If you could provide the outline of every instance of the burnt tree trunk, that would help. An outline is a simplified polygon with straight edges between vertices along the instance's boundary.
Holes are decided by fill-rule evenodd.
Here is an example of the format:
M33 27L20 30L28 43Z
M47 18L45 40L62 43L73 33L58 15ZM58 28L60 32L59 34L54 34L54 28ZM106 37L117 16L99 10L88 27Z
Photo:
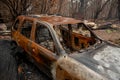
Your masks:
M79 10L81 17L84 18L85 5L85 1L84 0L80 0L81 4Z
M120 21L120 0L118 0L118 15Z
M119 15L119 9L118 4L119 6L118 2L120 1L116 0L112 0L111 2L110 9L108 14L107 19L117 18ZM117 9L118 7L118 11Z
M108 0L102 5L103 6L99 8L96 12L94 16L94 19L97 19L99 15L105 7L106 5L110 0Z

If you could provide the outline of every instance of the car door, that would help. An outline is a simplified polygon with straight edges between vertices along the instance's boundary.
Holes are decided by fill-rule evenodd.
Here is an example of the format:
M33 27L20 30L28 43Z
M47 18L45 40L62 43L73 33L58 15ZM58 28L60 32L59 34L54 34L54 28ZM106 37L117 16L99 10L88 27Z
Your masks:
M28 46L31 41L31 32L33 24L33 21L32 20L24 19L22 23L22 24L19 29L18 34L19 37L17 38L18 42L18 45L21 47L28 53L30 52L29 49L30 46Z
M18 34L19 28L21 24L21 20L18 18L17 18L14 23L12 27L11 34L13 40L17 41L18 36L19 38Z
M55 54L56 50L54 45L54 41L48 28L46 25L40 23L36 23L36 25L34 33L34 40L33 38L34 43L32 45L32 54L33 52L35 57L36 55L36 60L38 60L38 62L42 62L44 64L48 64L48 65L52 62L56 60L56 56L58 55Z
M47 26L41 23L38 23L37 21L36 26L32 32L33 35L34 33L33 41L31 47L32 52L31 53L32 57L37 64L37 65L41 71L42 69L42 71L46 73L49 77L51 73L50 74L51 65L53 62L57 60L57 55L55 54L56 50L54 45L54 41L53 40L50 32Z

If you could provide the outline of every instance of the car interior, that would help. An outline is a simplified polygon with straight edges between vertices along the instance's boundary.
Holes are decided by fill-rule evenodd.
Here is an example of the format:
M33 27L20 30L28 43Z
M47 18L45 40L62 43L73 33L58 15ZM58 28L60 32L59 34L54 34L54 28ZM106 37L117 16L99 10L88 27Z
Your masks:
M44 47L54 52L55 51L54 48L54 43L51 35L47 27L43 25L39 24L38 23L36 28L35 35L35 42Z
M54 29L56 32L59 40L65 50L69 53L73 52L74 51L78 51L82 49L85 49L95 44L96 43L96 39L92 34L85 26L86 25L82 24L78 23L79 24L67 24L55 26ZM54 42L50 33L50 32L47 27L39 23L38 25L37 23L35 34L35 42L51 51L55 52L55 47ZM29 21L27 24L26 22L22 28L24 30L20 30L22 31L21 33L27 37L30 37L30 33L32 25Z
M90 31L86 28L84 24L69 24L67 25L61 25L57 26L54 28L58 36L58 38L60 41L65 50L69 52L77 51L83 49L87 48L95 44L96 43L96 39L95 38Z
M28 21L24 21L23 26L21 28L21 34L22 34L28 38L30 38L31 31L32 27L32 22Z

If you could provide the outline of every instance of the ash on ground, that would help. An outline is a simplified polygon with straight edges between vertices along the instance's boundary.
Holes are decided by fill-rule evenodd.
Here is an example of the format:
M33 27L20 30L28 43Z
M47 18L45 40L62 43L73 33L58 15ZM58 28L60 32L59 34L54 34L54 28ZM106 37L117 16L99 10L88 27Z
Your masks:
M20 80L49 80L51 79L47 79L49 78L43 73L34 65L32 65L34 64L28 61L26 61L19 63L18 68L19 75L18 73Z

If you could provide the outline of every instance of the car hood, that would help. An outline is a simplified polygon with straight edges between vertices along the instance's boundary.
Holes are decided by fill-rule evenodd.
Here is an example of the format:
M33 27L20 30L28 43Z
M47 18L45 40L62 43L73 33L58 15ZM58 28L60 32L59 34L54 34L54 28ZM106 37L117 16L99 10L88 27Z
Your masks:
M107 45L102 49L98 50L97 52L93 57L93 59L97 61L99 64L97 67L102 73L107 75L107 76L113 80L119 80L120 78L120 48L109 45Z
M120 78L120 48L110 45L106 43L99 45L99 47L97 47L91 50L85 51L87 52L82 52L81 54L79 53L70 55L71 57L78 61L82 63L86 66L98 73L106 77L110 80L119 80Z

